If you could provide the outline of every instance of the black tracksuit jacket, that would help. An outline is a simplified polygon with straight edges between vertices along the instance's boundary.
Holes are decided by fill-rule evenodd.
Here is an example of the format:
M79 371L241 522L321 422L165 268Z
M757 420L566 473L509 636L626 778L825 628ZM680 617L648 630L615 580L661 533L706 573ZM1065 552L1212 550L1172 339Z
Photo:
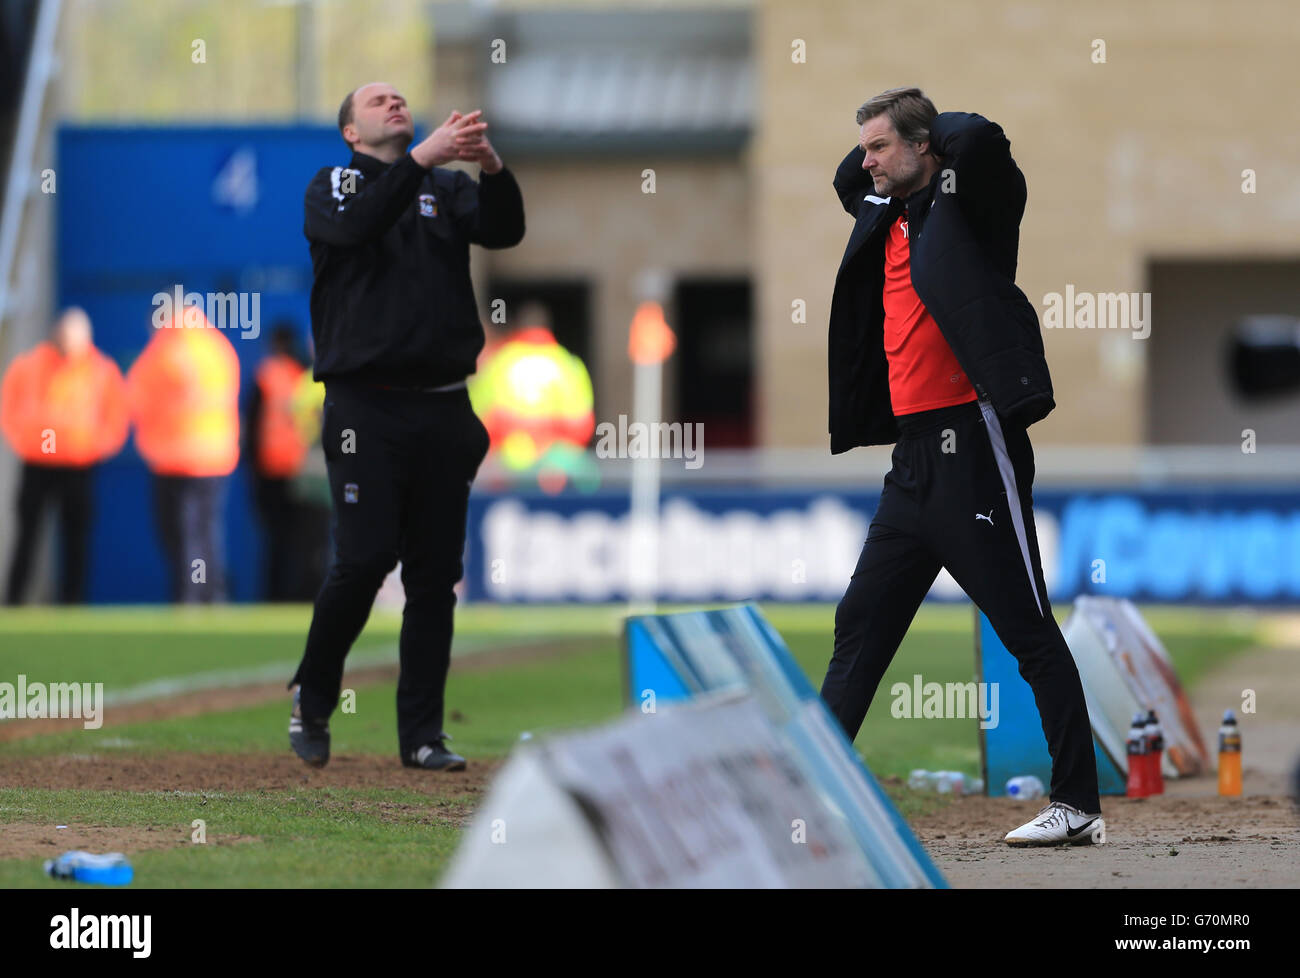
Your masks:
M1026 182L1010 153L1010 144L999 126L976 114L951 112L938 114L931 125L930 143L944 163L929 184L905 200L876 197L870 175L861 168L865 152L856 146L841 163L832 183L846 211L857 219L835 281L829 325L829 428L833 455L858 446L895 443L900 432L892 411L883 334L884 252L888 229L902 211L908 212L911 282L980 397L987 399L1000 416L1026 427L1045 417L1055 406L1036 310L1015 283L1020 222L1026 203Z
M317 380L337 379L402 387L436 387L460 381L474 372L476 359L485 341L469 275L469 244L500 249L518 244L525 232L521 189L508 169L475 180L460 170L422 168L407 154L390 165L363 153L354 153L349 167L322 168L306 190L304 232L310 244L314 278L310 304Z

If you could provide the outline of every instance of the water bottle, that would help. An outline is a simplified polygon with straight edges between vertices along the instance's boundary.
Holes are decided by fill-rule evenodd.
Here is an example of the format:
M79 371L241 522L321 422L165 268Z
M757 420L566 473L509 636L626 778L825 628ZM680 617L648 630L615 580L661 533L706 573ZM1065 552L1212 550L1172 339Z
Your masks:
M966 785L965 776L961 772L949 771L939 771L937 775L935 787L939 794L952 794L961 795L965 793Z
M1006 794L1014 800L1031 800L1041 798L1044 793L1044 787L1041 781L1035 776L1029 775L1027 776L1017 776L1010 779L1006 784Z
M1154 710L1150 710L1147 715L1144 730L1144 737L1148 754L1148 787L1151 794L1160 794L1164 793L1163 775L1161 767L1164 745L1163 732Z
M931 771L923 769L914 769L910 773L906 783L910 789L924 791L935 791L941 794L969 795L983 793L984 783L981 779L968 777L961 772L953 771Z
M1242 792L1242 739L1235 715L1229 708L1225 713L1219 732L1219 760L1218 767L1219 795L1232 797L1240 796Z
M1145 716L1139 712L1134 715L1126 740L1126 759L1128 770L1126 789L1126 796L1132 798L1146 797L1151 793L1147 768L1148 761L1147 742L1145 735Z
M910 772L907 782L907 786L914 790L929 790L934 787L935 782L935 778L932 772L924 769L915 769Z
M68 851L56 859L44 861L45 874L57 879L112 886L126 886L133 880L133 868L122 853L95 854L82 851Z

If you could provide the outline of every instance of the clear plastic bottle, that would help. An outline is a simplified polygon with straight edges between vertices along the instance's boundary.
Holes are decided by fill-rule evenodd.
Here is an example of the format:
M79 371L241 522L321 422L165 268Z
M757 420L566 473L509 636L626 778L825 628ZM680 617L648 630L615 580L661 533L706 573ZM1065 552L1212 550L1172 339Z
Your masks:
M1031 800L1041 798L1044 793L1044 787L1040 779L1033 775L1023 776L1012 777L1006 784L1006 794L1016 800Z
M952 771L939 771L935 786L938 793L962 795L966 793L966 779L963 773Z
M934 787L936 778L934 773L924 769L915 769L910 772L907 782L908 787L915 790L929 790Z
M125 886L133 881L133 868L122 853L95 854L82 851L69 851L54 860L47 860L43 866L47 875L57 879L112 886Z
M968 777L964 773L955 771L931 771L923 769L914 769L910 773L906 783L910 789L924 791L934 791L941 794L969 795L982 793L985 785L981 779Z

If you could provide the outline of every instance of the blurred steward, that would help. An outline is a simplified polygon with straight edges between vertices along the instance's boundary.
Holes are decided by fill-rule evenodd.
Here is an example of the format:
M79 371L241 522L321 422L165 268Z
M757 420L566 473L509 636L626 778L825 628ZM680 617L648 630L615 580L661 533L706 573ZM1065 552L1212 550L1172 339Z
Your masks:
M24 462L18 496L18 535L9 572L6 599L11 606L22 601L47 503L58 503L62 538L62 562L58 591L60 603L80 603L84 598L87 545L92 512L92 481L95 464L120 452L127 436L128 422L125 385L116 363L93 346L91 320L81 308L68 308L56 323L53 337L15 359L6 372L0 390L0 426L8 443Z
M594 431L594 406L592 382L584 363L558 343L550 329L549 316L543 306L530 303L521 308L519 319L522 325L502 341L486 349L469 384L472 406L489 432L491 449L506 470L517 477L534 478L545 491L557 492L570 480L584 482L594 475L594 467L585 451Z
M312 599L314 590L303 591L299 544L304 525L303 507L294 486L302 471L310 443L300 428L294 405L304 378L309 376L305 358L298 351L295 331L291 325L279 324L270 331L270 353L258 363L249 404L246 429L247 451L253 473L254 500L265 530L265 597L272 602Z
M325 383L315 381L310 368L301 377L293 395L292 410L300 436L308 447L303 470L294 487L299 504L302 529L295 556L303 600L313 600L324 581L332 558L331 522L332 504L326 464L321 438L325 392ZM312 339L308 336L308 361L314 360Z
M234 470L239 458L239 362L231 342L209 323L198 307L185 307L165 328L158 328L126 377L137 448L154 476L156 524L167 562L172 601L188 603L224 601L226 596L223 513L227 476Z

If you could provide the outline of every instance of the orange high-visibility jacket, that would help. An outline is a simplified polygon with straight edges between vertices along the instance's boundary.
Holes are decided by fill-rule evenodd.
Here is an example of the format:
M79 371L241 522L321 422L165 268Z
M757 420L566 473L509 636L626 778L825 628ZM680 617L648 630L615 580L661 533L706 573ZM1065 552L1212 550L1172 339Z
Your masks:
M298 474L307 455L308 446L300 433L294 411L294 402L300 380L306 371L302 365L286 354L277 354L268 357L258 365L256 380L261 398L261 408L257 423L257 467L260 474L273 478L288 478Z
M53 342L48 341L17 357L6 371L0 393L0 429L15 452L27 462L50 466L85 467L116 454L123 447L128 431L127 397L123 377L114 361L93 347L80 356L66 357Z
M230 340L205 322L200 326L159 328L128 373L127 382L136 446L152 472L158 475L215 476L230 474L239 458L239 420L238 411L239 361Z

